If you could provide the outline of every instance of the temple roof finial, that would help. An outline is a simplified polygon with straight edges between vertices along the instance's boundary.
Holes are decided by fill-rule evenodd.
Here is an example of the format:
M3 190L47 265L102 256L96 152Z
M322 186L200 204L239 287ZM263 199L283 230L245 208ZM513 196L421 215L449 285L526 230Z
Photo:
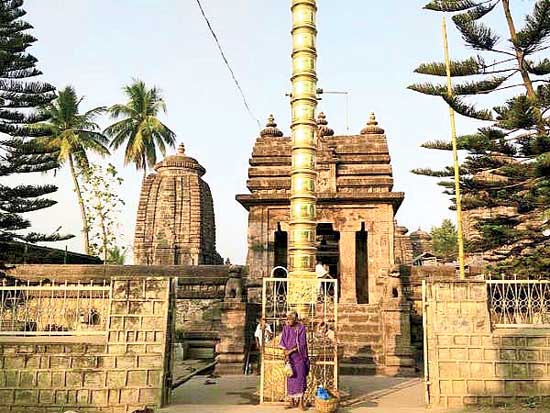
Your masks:
M367 121L367 126L361 130L361 135L381 135L385 133L384 129L379 126L374 113L371 113L370 116L368 123Z
M328 126L328 121L326 120L326 116L324 112L320 112L318 115L317 122L319 132L319 136L333 136L334 134L334 130L329 127Z
M266 126L260 133L261 138L262 137L282 137L283 133L277 128L277 123L275 122L274 115L270 114L267 121Z
M185 155L185 146L183 142L178 145L177 154L180 155Z

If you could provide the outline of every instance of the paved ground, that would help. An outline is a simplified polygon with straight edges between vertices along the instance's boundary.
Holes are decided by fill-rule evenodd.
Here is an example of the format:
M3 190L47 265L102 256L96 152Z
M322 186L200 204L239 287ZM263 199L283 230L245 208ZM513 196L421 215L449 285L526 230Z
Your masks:
M203 375L193 379L176 390L173 395L173 404L170 408L162 409L161 413L194 413L198 412L213 413L245 413L249 412L268 413L288 412L281 406L257 406L258 401L255 395L259 382L259 376L240 376L209 379ZM401 412L406 413L423 413L427 411L424 407L424 389L421 379L344 376L341 380L341 389L351 395L346 407L339 410L343 413L347 412L360 413L364 412L381 413ZM316 410L310 407L310 413Z
M173 405L157 413L268 413L299 412L299 410L286 410L281 406L259 406L256 394L260 380L258 376L237 376L218 378L209 378L205 376L198 376L177 389L173 395ZM342 376L341 381L341 390L351 395L345 407L339 409L339 413L451 413L450 409L428 409L424 407L424 387L421 379L394 378L373 376ZM550 408L516 408L504 409L492 408L487 410L472 409L453 411L463 413L550 413ZM315 413L315 408L308 408L309 413Z

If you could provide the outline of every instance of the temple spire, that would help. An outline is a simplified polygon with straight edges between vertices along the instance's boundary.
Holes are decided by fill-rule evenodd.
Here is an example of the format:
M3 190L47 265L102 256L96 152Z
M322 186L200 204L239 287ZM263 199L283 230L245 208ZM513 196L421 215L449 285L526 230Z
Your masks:
M261 138L262 137L282 137L283 133L277 128L277 123L275 122L274 115L270 114L267 121L266 126L260 133Z
M320 112L318 115L317 122L316 120L318 127L318 133L320 137L327 136L333 136L334 134L334 130L329 127L328 126L328 121L326 120L326 116L324 112Z
M368 120L366 127L361 130L361 135L382 135L385 133L384 129L379 126L378 122L374 113L374 112L370 114L369 122Z

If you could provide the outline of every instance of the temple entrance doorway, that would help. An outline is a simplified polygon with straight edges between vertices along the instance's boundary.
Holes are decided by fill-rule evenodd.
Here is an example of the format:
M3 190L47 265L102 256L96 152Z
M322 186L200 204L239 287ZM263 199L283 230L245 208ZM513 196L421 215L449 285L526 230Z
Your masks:
M277 225L277 230L274 234L274 259L273 272L272 277L279 278L286 278L287 273L284 269L288 269L288 234L286 231L282 231L280 222Z
M324 264L328 265L329 269L329 272L333 279L339 279L339 249L340 233L333 230L333 226L332 223L319 223L317 226L317 260Z

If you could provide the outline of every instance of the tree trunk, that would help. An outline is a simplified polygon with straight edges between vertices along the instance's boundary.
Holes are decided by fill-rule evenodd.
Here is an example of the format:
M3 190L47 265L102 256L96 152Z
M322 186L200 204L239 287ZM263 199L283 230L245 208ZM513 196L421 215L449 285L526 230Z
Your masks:
M69 164L74 183L75 191L76 192L80 208L83 225L82 231L84 240L84 253L90 255L89 236L89 231L86 212L83 199L81 190L78 181L75 169L73 160L72 155L69 155Z
M535 118L537 125L537 130L540 135L546 134L546 131L542 114L540 109L539 102L527 69L524 53L517 45L517 34L512 14L510 8L510 0L502 0L502 2L512 42L518 63L518 67L524 84L526 89L528 98L532 102L534 111Z
M102 231L103 254L104 265L105 264L107 263L108 247L108 239L106 226L105 221L105 217L103 212L102 211L99 215L100 219L100 223Z

